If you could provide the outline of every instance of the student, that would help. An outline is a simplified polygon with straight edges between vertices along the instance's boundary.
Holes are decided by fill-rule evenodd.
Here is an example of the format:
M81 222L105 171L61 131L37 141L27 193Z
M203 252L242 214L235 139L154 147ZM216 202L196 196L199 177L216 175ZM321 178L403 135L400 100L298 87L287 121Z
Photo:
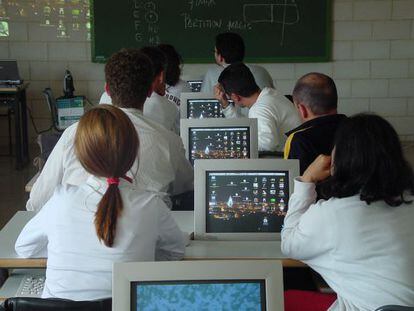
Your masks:
M140 50L149 57L152 61L155 74L155 77L152 83L152 87L153 91L150 97L145 101L143 112L145 116L159 123L167 129L179 134L179 123L177 127L177 119L179 119L179 111L176 105L171 103L165 96L166 94L166 89L165 76L167 65L167 60L162 50L157 47L145 47Z
M166 193L165 201L170 204L168 195L174 195L183 193L193 189L193 170L190 163L185 157L185 151L180 137L153 121L143 116L142 111L143 105L147 97L151 92L151 86L154 75L150 59L137 49L124 49L111 56L105 67L106 89L111 96L114 105L121 108L132 121L140 138L139 161L135 162L131 169L131 173L138 188ZM80 185L90 176L81 165L75 155L73 147L77 124L74 124L65 130L48 159L37 181L33 186L26 208L30 210L40 210L52 195L55 188L60 185Z
M74 300L90 300L111 297L112 267L114 262L167 260L179 260L183 257L185 246L185 238L162 199L155 193L137 189L127 174L136 159L139 144L138 137L133 124L126 114L119 109L109 105L102 105L87 112L81 119L77 127L75 141L75 152L84 169L92 175L85 182L78 186L65 185L57 187L52 197L37 215L26 224L16 242L15 249L19 256L26 257L34 257L47 256L46 280L42 298L63 298Z
M226 118L233 118L242 117L234 105L229 105L227 97L232 100L238 106L244 107L248 108L248 118L258 118L258 146L260 151L282 151L286 140L285 133L298 126L300 122L298 114L293 104L282 95L279 94L275 89L267 87L263 89L259 88L249 68L244 63L236 63L228 66L220 75L219 82L215 89L215 97L220 101Z
M167 59L163 52L158 47L145 47L140 50L149 57L153 65L153 68L155 72L155 76L152 82L152 91L149 97L144 104L143 115L160 124L168 130L178 134L179 132L179 122L177 125L179 118L179 110L174 103L173 105L165 98L166 92L165 76L167 65ZM102 95L99 103L112 104L112 99L106 91Z
M388 122L376 115L356 115L344 121L336 133L335 144L332 157L321 155L309 166L302 176L295 179L294 192L289 201L289 207L282 232L282 250L285 255L302 261L318 272L338 295L336 302L328 310L355 310L372 311L383 305L395 305L414 306L414 229L413 225L414 213L414 175L412 169L403 157L402 150L397 134ZM315 183L325 181L321 191L331 199L316 201Z
M299 79L296 84L293 91L293 101L298 110L303 123L299 126L286 134L288 137L285 145L284 154L284 159L299 159L300 163L300 173L302 174L305 170L315 159L320 154L329 155L332 151L335 132L340 123L347 117L342 114L337 114L337 102L338 98L337 91L334 81L329 77L320 73L308 73Z
M181 56L172 45L166 44L157 45L162 51L166 57L167 61L167 68L165 72L166 92L166 98L170 101L174 103L178 108L180 105L180 98L182 92L192 92L187 82L180 78L181 74L181 67L183 62Z
M245 54L245 46L242 37L236 33L227 32L216 35L215 42L214 55L216 64L209 68L203 80L201 92L212 93L214 92L214 88L218 81L218 79L221 73L228 65L239 62L243 62ZM247 64L252 73L258 86L262 89L266 87L274 88L273 80L267 70L260 66L257 65Z

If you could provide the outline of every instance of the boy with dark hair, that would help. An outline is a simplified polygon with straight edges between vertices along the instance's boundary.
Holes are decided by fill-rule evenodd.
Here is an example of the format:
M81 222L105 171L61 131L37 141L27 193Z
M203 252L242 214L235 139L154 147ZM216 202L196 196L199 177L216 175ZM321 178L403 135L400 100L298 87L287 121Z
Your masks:
M161 124L167 129L179 134L179 124L177 124L177 120L179 120L179 111L176 105L171 103L165 96L166 91L165 74L167 67L167 58L160 48L156 47L145 47L140 50L149 57L152 62L155 76L152 83L152 87L153 91L150 97L146 101L143 110L144 116L145 116Z
M305 75L298 80L293 91L293 101L299 112L300 117L304 123L286 134L288 137L285 147L284 154L285 159L300 159L300 172L303 173L306 169L316 158L319 154L323 154L327 155L331 154L335 132L339 125L347 116L337 113L337 102L338 98L337 91L334 81L329 77L323 74L311 72Z
M203 92L212 93L220 75L220 74L228 65L239 62L243 62L245 54L245 46L242 37L236 33L227 32L216 35L216 38L214 52L216 65L209 68L204 78L201 90ZM272 78L268 72L261 66L248 64L248 66L260 88L270 87L274 87Z
M180 137L153 121L143 116L142 111L145 99L152 91L151 87L154 75L152 64L148 56L136 49L124 49L112 55L105 66L106 90L113 99L113 105L122 109L131 120L137 131L140 141L138 156L128 175L134 179L135 186L139 189L162 192L173 196L193 189L193 171L191 165L185 157L185 151ZM29 199L26 205L27 210L40 210L52 195L56 187L60 185L79 185L89 178L90 174L82 167L74 152L74 140L78 124L76 123L65 130L48 159L37 181L33 186ZM165 202L170 203L169 197L165 197Z
M215 89L215 95L222 105L223 111L226 118L236 118L241 116L236 107L229 105L228 98L234 101L237 106L248 108L248 118L258 118L258 145L260 151L282 151L286 138L283 134L299 125L300 121L297 112L291 102L272 88L268 88L260 89L248 67L242 63L236 63L229 66L223 71L219 77L219 83Z
M157 122L166 128L178 134L179 132L179 109L174 105L170 105L170 102L165 97L166 91L165 74L167 67L167 58L159 47L143 47L140 51L149 57L154 73L153 79L147 81L151 83L151 92L147 96L145 103L142 109L144 116L145 116ZM105 90L100 99L100 104L112 104L112 99L107 90Z

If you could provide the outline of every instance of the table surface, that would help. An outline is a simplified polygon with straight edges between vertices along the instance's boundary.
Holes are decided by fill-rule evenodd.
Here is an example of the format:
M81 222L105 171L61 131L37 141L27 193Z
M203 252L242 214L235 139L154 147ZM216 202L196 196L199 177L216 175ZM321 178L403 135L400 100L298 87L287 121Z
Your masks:
M0 93L15 93L19 91L21 91L27 88L29 84L30 83L23 83L23 84L16 86L12 86L8 87L0 86Z
M275 259L282 260L284 267L305 267L306 265L299 261L290 259L282 254L280 246L280 241L190 241L190 244L186 247L184 260L203 260L248 259ZM14 249L15 242L24 225L35 215L35 212L23 211L18 211L0 232L0 268L41 268L46 267L46 258L19 258ZM173 211L172 214L181 230L190 234L193 232L194 224L194 211Z

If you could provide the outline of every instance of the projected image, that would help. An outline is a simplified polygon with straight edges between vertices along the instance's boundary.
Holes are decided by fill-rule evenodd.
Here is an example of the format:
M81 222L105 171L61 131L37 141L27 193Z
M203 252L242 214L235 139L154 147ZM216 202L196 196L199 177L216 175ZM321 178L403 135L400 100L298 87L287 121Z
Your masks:
M132 310L142 311L169 310L191 311L195 310L216 311L224 310L251 311L261 311L266 309L264 281L260 280L248 280L240 281L238 280L234 281L195 281L163 282L134 282L132 292L136 294L133 300L135 306L132 306Z
M206 202L208 207L206 218L206 233L235 233L254 232L258 233L263 232L280 232L287 209L289 189L289 180L288 171L268 172L239 171L225 172L210 172L207 172Z
M0 37L9 37L10 33L9 35L9 23L6 21L0 21Z
M224 118L224 115L222 113L221 106L218 100L212 99L192 99L187 102L188 107L187 118L192 119L215 118Z
M0 37L7 37L14 31L15 23L9 23L4 20L13 22L28 19L31 23L35 23L43 27L49 28L56 30L56 37L59 39L68 39L77 31L76 38L86 35L85 39L90 40L90 30L85 25L90 22L90 0L30 0L20 1L16 0L0 1Z
M219 128L190 128L189 131L189 157L190 161L193 165L195 159L213 159L236 158L250 158L250 129L247 127L237 127L233 128L227 127L221 127Z

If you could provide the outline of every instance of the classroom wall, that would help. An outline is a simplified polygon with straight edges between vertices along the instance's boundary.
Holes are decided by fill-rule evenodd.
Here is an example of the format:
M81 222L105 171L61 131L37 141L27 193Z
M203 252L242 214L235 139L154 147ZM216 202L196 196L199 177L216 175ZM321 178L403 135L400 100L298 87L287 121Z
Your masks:
M264 64L271 74L278 88L282 93L290 94L297 78L310 71L319 71L332 76L337 84L340 98L339 107L340 112L351 114L366 111L375 112L387 118L395 127L403 140L414 140L414 0L333 0L334 5L333 46L333 61L326 63L306 63ZM42 26L40 17L33 15L23 16L10 12L8 17L10 37L0 37L0 59L17 59L22 77L31 84L28 90L28 104L38 128L43 129L50 126L50 114L41 93L44 88L50 86L57 97L62 94L62 84L65 68L71 70L75 80L76 94L86 95L92 103L97 103L103 89L104 81L103 65L90 62L90 54L91 43L88 39L87 15L78 16L81 28L72 30L72 20L64 20L66 35L58 37L58 27ZM184 78L199 78L209 65L185 65L183 74ZM4 119L0 124L0 144L4 144L7 136L7 123ZM31 124L29 125L31 141L35 141L36 135ZM33 3L33 0L13 1L22 4ZM60 0L50 2L58 4Z

